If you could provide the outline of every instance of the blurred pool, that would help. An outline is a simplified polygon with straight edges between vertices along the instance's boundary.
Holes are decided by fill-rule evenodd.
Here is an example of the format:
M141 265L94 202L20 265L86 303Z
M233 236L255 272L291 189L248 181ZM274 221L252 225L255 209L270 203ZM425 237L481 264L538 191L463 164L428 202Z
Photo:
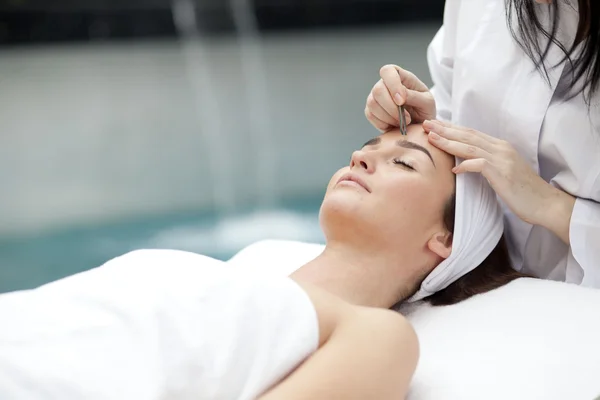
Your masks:
M218 217L214 214L198 213L167 215L103 226L74 229L27 239L0 241L0 292L32 288L59 278L98 266L109 259L135 249L146 248L165 248L192 251L225 260L247 245L265 238L289 239L311 242L324 242L318 222L318 210L322 197L298 202L281 204L280 208L261 211L247 211L224 217Z

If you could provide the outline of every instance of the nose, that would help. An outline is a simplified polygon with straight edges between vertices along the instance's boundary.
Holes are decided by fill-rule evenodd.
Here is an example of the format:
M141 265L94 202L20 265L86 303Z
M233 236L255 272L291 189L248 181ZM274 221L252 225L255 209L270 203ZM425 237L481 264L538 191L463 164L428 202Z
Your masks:
M368 173L373 173L375 170L375 163L371 156L366 152L362 150L358 150L353 152L350 163L350 169L357 168L364 169Z

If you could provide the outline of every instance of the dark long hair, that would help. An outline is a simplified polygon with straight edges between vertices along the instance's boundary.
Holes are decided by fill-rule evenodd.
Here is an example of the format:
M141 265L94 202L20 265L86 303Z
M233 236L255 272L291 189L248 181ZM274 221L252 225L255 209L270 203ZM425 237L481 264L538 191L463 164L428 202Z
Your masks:
M490 254L479 266L456 281L444 289L424 299L436 306L443 305L449 305L457 303L475 295L487 292L505 285L518 278L527 277L532 277L517 271L512 268L507 246L503 236L498 244ZM444 224L447 230L452 233L454 231L455 217L455 201L456 197L454 194L447 203L444 209Z
M561 17L558 2L568 0L553 0L549 6L551 18L551 27L544 27L537 14L536 8L541 7L532 0L505 0L507 12L507 23L514 38L531 60L535 63L536 69L548 79L548 69L555 66L544 64L550 49L553 44L559 47L564 55L560 63L568 62L572 68L573 89L567 96L571 98L579 94L583 93L586 103L590 105L592 96L600 89L600 0L578 0L579 20L575 39L573 43L561 43L557 38L559 23ZM581 55L575 59L572 58L575 49L580 42L582 46ZM540 42L544 38L548 40Z

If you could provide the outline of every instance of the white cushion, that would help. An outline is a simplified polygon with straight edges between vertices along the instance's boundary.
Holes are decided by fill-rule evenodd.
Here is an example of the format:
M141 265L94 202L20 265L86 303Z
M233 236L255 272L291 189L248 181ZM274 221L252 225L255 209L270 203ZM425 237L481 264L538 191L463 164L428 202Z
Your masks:
M411 320L418 334L421 348L421 356L408 398L412 400L449 400L538 399L549 400L580 399L591 400L600 395L600 290L590 289L564 283L531 279L520 279L503 287L452 306L434 308L425 302L402 307L401 311ZM298 242L268 240L247 247L230 260L231 264L265 273L289 274L316 256L323 250L323 246Z

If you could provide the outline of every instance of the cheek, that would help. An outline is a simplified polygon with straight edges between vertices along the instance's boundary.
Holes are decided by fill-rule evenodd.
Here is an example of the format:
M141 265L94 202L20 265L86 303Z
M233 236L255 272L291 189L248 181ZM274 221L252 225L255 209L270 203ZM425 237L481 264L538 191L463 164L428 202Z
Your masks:
M441 209L440 200L442 196L431 183L415 177L414 179L409 177L409 178L389 182L380 199L381 207L378 207L382 213L381 218L387 218L395 225L397 230L402 230L406 232L411 232L416 234L425 230L434 223L439 220L440 216L439 210Z

